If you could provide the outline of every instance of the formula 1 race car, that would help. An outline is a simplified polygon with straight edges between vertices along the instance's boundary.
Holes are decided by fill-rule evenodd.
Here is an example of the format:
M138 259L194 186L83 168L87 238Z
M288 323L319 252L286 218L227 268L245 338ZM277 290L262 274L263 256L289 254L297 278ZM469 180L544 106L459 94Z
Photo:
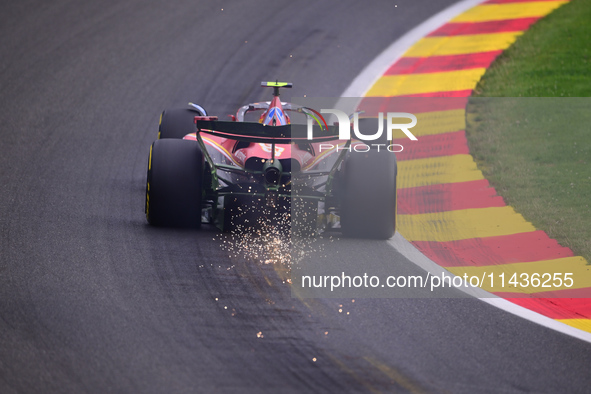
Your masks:
M161 114L158 138L150 148L147 176L145 212L150 225L172 227L198 227L203 223L212 223L225 232L246 231L250 228L262 225L281 227L297 236L310 236L326 231L339 231L347 237L385 239L394 235L396 218L396 161L394 152L350 149L360 141L339 139L337 125L328 125L320 113L314 109L280 101L279 88L290 88L293 84L282 82L263 82L261 86L274 88L272 101L252 103L241 107L229 121L221 121L215 116L209 116L203 107L190 103L187 108L166 110ZM288 113L305 118L306 124L293 124ZM260 113L258 121L245 121L245 117L256 116Z

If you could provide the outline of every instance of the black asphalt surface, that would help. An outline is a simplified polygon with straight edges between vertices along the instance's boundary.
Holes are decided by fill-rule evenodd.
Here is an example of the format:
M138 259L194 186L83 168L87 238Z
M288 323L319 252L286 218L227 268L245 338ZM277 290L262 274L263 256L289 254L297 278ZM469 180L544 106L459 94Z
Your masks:
M299 2L269 1L52 1L22 0L0 4L0 393L64 393L357 392L590 392L591 345L536 325L472 299L352 299L333 300L293 298L279 266L230 257L216 231L208 226L199 231L153 229L146 224L143 209L148 148L155 137L161 109L196 102L222 117L248 101L265 99L269 92L257 86L261 80L286 80L294 83L293 96L338 96L365 65L402 34L452 2L434 0ZM386 262L399 272L423 273L384 242L349 241L339 246L342 258L361 265L364 258Z

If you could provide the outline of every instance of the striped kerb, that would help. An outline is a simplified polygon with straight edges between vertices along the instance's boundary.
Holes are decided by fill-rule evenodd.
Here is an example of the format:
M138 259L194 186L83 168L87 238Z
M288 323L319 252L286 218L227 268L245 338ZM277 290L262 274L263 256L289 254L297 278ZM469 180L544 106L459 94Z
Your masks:
M500 53L507 48L531 25L566 2L561 1L490 0L463 13L419 41L388 69L366 94L367 101L384 100L380 108L388 108L388 102L400 97L456 97L447 104L442 102L429 109L411 108L406 111L416 114L419 123L411 130L420 140L414 144L403 135L394 135L395 141L405 147L397 156L399 169L398 186L398 231L428 257L454 274L476 276L505 274L507 282L514 272L539 273L572 272L576 282L573 287L533 288L514 288L507 284L502 288L499 281L484 289L541 314L582 330L591 332L591 268L583 258L577 256L528 222L517 212L506 204L484 177L470 154L465 134L465 108L468 97L487 68Z

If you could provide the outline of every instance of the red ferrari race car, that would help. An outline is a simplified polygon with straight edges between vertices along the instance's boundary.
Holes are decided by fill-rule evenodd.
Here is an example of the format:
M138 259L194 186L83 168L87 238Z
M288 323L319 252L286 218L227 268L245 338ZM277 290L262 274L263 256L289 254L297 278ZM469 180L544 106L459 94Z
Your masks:
M396 219L396 154L386 151L360 151L352 148L360 141L340 140L336 125L327 125L321 114L315 109L280 101L279 88L291 88L291 82L263 82L261 86L273 88L272 101L253 103L240 107L230 121L221 121L215 116L209 116L203 107L190 103L187 108L166 110L161 115L158 138L150 148L147 176L145 212L150 225L173 227L199 227L203 223L212 223L225 232L245 231L263 225L283 228L295 235L310 236L326 231L339 231L347 237L386 239L394 235ZM306 124L293 124L290 115L297 114L306 120ZM260 113L258 121L245 121L245 117L255 117Z

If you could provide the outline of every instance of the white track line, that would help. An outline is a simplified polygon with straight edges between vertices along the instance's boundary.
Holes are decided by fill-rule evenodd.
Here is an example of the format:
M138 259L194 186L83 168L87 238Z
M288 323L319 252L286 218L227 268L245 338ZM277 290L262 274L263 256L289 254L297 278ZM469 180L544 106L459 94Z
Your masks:
M419 40L431 32L440 27L458 15L483 2L485 0L463 0L454 4L428 19L414 28L394 42L362 70L340 97L362 97L385 72L394 63L413 45ZM591 334L547 317L494 295L481 289L459 289L491 305L510 313L535 323L581 340L591 343ZM441 275L444 271L446 275L454 275L431 260L424 255L398 233L388 243L413 263L435 276Z
M499 297L480 288L469 288L461 287L457 289L477 298L486 303L520 317L551 329L587 342L591 343L591 333L586 332L560 322L518 305ZM396 233L394 237L389 241L390 245L409 260L434 276L440 276L443 272L447 276L454 276L452 273L434 262L424 255L400 234Z

